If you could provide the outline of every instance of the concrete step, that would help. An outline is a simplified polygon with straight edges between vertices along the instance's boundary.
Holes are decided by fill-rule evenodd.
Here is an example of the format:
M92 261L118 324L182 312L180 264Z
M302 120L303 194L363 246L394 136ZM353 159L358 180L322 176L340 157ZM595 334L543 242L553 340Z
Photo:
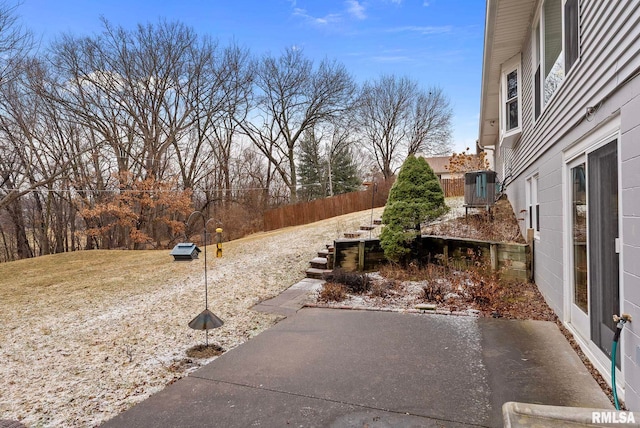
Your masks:
M329 273L333 272L331 271L333 270L327 269L308 268L306 271L306 277L310 278L319 279L324 279L323 276L328 273Z
M310 264L312 268L323 269L328 269L328 262L327 258L321 257L316 257L310 261Z

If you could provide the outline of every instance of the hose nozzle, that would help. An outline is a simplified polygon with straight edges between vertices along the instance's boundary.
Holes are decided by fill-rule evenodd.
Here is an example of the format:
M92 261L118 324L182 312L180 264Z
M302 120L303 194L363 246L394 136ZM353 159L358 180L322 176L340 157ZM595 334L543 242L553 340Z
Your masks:
M631 322L632 318L631 315L623 313L621 316L615 315L613 315L613 321L618 324L616 325L617 329L621 330L626 322Z

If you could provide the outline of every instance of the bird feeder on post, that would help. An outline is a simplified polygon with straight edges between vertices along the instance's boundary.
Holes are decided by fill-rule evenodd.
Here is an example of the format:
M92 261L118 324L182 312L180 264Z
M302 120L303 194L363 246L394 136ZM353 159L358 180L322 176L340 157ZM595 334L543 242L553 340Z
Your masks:
M202 218L203 222L204 254L205 290L205 309L188 323L189 327L196 330L205 330L205 344L208 348L208 330L217 328L222 326L224 322L208 309L208 290L207 267L207 223L213 219L206 220L204 214L199 211L194 211L189 217L187 221L187 225L194 214L199 214Z
M198 258L198 256L201 251L201 249L193 243L178 243L173 249L170 254L174 257L174 261L191 261Z
M216 257L218 258L222 257L222 232L223 232L222 228L216 228Z

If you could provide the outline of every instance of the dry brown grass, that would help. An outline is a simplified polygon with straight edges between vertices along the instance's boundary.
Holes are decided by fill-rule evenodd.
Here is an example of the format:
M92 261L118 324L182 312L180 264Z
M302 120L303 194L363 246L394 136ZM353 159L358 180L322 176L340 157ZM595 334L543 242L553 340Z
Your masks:
M445 273L446 269L444 266L432 263L428 263L424 266L420 266L414 263L412 263L405 267L395 264L386 264L381 266L379 270L381 276L398 281L418 281L429 280L442 277Z
M524 243L525 241L521 234L520 228L518 222L524 220L517 218L514 214L513 209L509 201L505 198L498 200L492 211L491 215L481 210L470 210L467 218L463 217L457 218L444 222L434 224L423 227L422 233L428 235L448 236L490 241L509 242Z
M21 420L26 426L96 426L172 382L204 362L199 358L186 356L187 349L204 342L204 332L191 330L186 324L204 308L204 262L202 253L199 260L181 263L173 262L168 250L152 251L94 250L48 256L0 264L0 375L4 388L0 393L0 414L3 418ZM209 341L230 350L278 321L276 316L249 310L258 302L271 298L304 277L304 271L317 250L337 237L337 229L355 229L370 217L370 210L308 225L259 234L223 244L223 259L214 259L214 246L208 246L209 308L225 322L224 326L209 333Z
M411 309L414 304L423 302L436 303L439 308L456 311L471 309L477 310L484 316L502 317L512 319L555 320L555 315L543 299L535 284L502 279L499 271L495 272L477 259L473 259L460 270L451 262L446 266L441 264L431 263L421 266L411 264L405 268L391 264L385 265L380 268L378 277L372 281L369 292L361 295L360 305L370 304L375 307L393 307L397 309ZM348 300L352 296L348 294L344 300Z
M155 285L185 276L195 268L191 263L167 263L172 260L167 251L142 251L94 250L52 255L0 264L0 300L5 305L26 305L47 306L72 303L75 297L87 294L89 289L92 298L101 299L106 297L115 298L120 294L128 294L132 292L146 292Z
M340 302L344 300L347 296L347 292L346 287L342 284L331 282L326 282L322 287L320 291L318 296L318 300L322 302Z

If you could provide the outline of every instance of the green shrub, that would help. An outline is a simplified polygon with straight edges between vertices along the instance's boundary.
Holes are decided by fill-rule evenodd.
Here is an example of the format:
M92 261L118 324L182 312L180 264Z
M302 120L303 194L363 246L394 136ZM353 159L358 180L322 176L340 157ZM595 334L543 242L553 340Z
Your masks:
M434 220L447 212L448 208L444 201L444 195L438 179L425 159L420 157L409 156L402 165L396 181L390 190L389 196L383 213L382 220L385 225L380 236L380 242L387 259L393 262L400 262L407 261L412 254L416 252L416 240L420 235L420 229L423 222Z

